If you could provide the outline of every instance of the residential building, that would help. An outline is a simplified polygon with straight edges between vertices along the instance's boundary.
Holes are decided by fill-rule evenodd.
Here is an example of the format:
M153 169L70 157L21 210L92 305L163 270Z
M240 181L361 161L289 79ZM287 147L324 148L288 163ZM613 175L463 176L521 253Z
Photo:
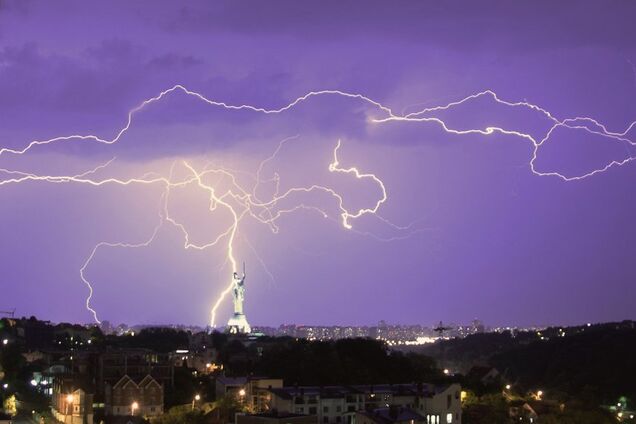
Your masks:
M12 424L12 417L9 415L2 412L0 412L0 424Z
M536 421L538 419L538 415L534 409L526 402L522 400L514 400L509 403L509 417L514 420L530 422Z
M390 406L392 407L379 408L374 410L362 411L356 412L355 421L356 424L426 424L426 418L418 413L414 409L398 406Z
M270 390L283 387L283 380L261 377L250 377L247 382L245 390L246 391L245 398L249 410L259 414L270 412L271 393Z
M159 353L148 349L135 348L133 349L110 349L103 353L98 354L96 366L96 382L101 394L101 388L108 384L112 385L119 381L122 377L126 376L139 381L147 375L149 375L159 383L164 386L172 387L174 384L174 368L172 359L170 354Z
M198 351L182 350L178 350L172 355L172 359L174 367L178 367L187 366L188 368L192 368L201 374L209 374L220 369L221 365L217 363L218 359L218 353L216 349L210 348L206 348Z
M105 387L105 400L104 411L106 415L116 416L137 415L145 417L157 416L163 414L164 391L163 386L156 381L152 376L147 375L137 383L129 376L125 374L118 382L111 386L108 382Z
M220 399L227 395L233 395L233 394L238 396L240 391L245 389L248 379L248 377L228 377L223 375L216 377L215 381L215 385L216 399ZM244 392L243 396L246 394Z
M270 389L283 388L283 380L279 379L264 377L234 377L218 376L215 382L217 399L227 395L236 396L239 400L247 405L248 410L256 414L270 412L271 394Z
M318 420L316 415L303 415L299 414L283 413L275 411L272 411L267 413L253 414L240 414L236 416L236 424L318 424Z
M323 387L311 386L300 386L276 388L270 389L271 397L268 409L297 414L318 415L319 424L355 424L356 412L361 411L371 411L383 408L397 407L408 408L422 416L426 424L461 424L461 401L460 396L461 388L459 384L451 384L443 386L428 384L399 384L391 385L327 386Z
M469 371L466 376L467 379L474 382L479 382L484 385L497 384L500 382L501 376L497 369L492 367L486 366L473 366Z
M51 411L54 417L59 421L65 424L93 424L93 397L94 391L92 385L83 382L71 376L59 376L54 379L53 383L51 401Z

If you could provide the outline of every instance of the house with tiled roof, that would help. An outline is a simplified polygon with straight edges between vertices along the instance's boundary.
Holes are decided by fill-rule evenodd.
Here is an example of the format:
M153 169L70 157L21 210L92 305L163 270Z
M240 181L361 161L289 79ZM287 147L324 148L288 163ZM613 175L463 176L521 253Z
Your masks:
M114 385L107 384L105 390L105 414L112 416L134 416L149 417L161 415L163 413L164 387L151 376L147 375L137 382L127 375L123 375Z

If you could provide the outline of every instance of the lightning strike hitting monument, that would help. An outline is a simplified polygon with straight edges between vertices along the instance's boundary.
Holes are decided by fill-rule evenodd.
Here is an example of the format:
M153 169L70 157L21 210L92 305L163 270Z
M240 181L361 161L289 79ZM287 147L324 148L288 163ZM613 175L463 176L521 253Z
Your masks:
M242 277L239 277L237 272L233 272L233 285L232 290L233 296L234 314L229 320L227 326L228 333L237 334L248 334L251 332L251 328L247 320L243 310L243 304L245 296L245 263L243 266L243 273Z

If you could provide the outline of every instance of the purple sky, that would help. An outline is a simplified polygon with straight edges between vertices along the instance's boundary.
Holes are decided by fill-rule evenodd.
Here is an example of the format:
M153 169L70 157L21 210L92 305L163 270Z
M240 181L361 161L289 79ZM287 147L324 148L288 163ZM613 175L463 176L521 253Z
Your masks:
M627 163L578 181L536 175L531 171L532 143L515 134L451 135L434 122L371 122L387 115L366 101L334 95L315 96L278 115L210 106L177 90L136 114L130 128L116 144L108 146L85 139L39 146L22 155L1 153L0 168L40 175L75 175L117 158L91 178L167 176L175 159L174 178L188 176L182 158L200 170L209 164L230 169L248 187L261 161L272 154L281 140L294 136L262 170L263 180L279 174L281 190L314 184L328 185L343 195L347 209L372 207L381 193L372 181L327 172L338 139L340 165L374 173L384 182L389 198L379 209L380 216L409 230L397 230L369 214L351 222L355 231L343 229L334 198L317 192L289 199L286 207L302 204L324 208L333 221L307 209L287 214L278 221L278 234L249 217L240 222L234 249L238 261L247 263L246 313L253 324L343 324L465 322L477 317L492 325L563 324L636 318L636 228L635 163ZM45 2L0 0L0 148L22 149L31 141L76 134L93 134L111 140L126 123L128 110L178 83L216 101L277 109L312 91L333 89L362 94L392 109L396 116L452 102L485 90L494 90L502 101L536 103L558 119L586 116L599 120L610 132L624 132L636 116L636 3L607 1L485 2L360 1L188 2ZM162 184L90 186L29 181L0 185L0 308L53 320L92 321L84 305L88 292L78 272L98 242L138 244L148 240L159 221ZM208 323L210 307L229 281L225 244L204 250L184 249L183 233L166 223L148 248L101 248L85 271L95 290L91 303L101 318L115 323ZM636 127L620 139L560 126L539 150L534 171L577 177L636 154L628 139L636 140ZM504 106L485 96L432 115L458 131L496 127L542 139L552 123L536 109ZM190 186L170 193L170 214L180 221L195 243L208 243L227 228L228 214L208 212L206 192ZM226 322L232 308L228 297L218 311L218 323ZM264 185L257 194L272 197L272 184ZM16 175L0 173L0 182Z

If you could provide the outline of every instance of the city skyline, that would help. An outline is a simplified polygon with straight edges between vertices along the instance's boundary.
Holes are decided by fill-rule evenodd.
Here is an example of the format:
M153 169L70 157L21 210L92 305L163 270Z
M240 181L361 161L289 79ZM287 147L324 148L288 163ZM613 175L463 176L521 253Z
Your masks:
M610 8L596 2L525 5L489 2L457 8L405 2L402 8L377 1L361 9L328 1L309 15L312 6L280 1L274 9L247 3L158 3L152 10L137 4L99 5L2 2L0 10L0 309L58 322L173 323L222 326L232 315L231 277L246 263L248 276L242 306L253 327L300 321L332 326L344 323L467 323L478 317L490 326L574 325L634 319L636 230L632 224L636 203L633 195L636 137L636 54L632 4L616 3Z

